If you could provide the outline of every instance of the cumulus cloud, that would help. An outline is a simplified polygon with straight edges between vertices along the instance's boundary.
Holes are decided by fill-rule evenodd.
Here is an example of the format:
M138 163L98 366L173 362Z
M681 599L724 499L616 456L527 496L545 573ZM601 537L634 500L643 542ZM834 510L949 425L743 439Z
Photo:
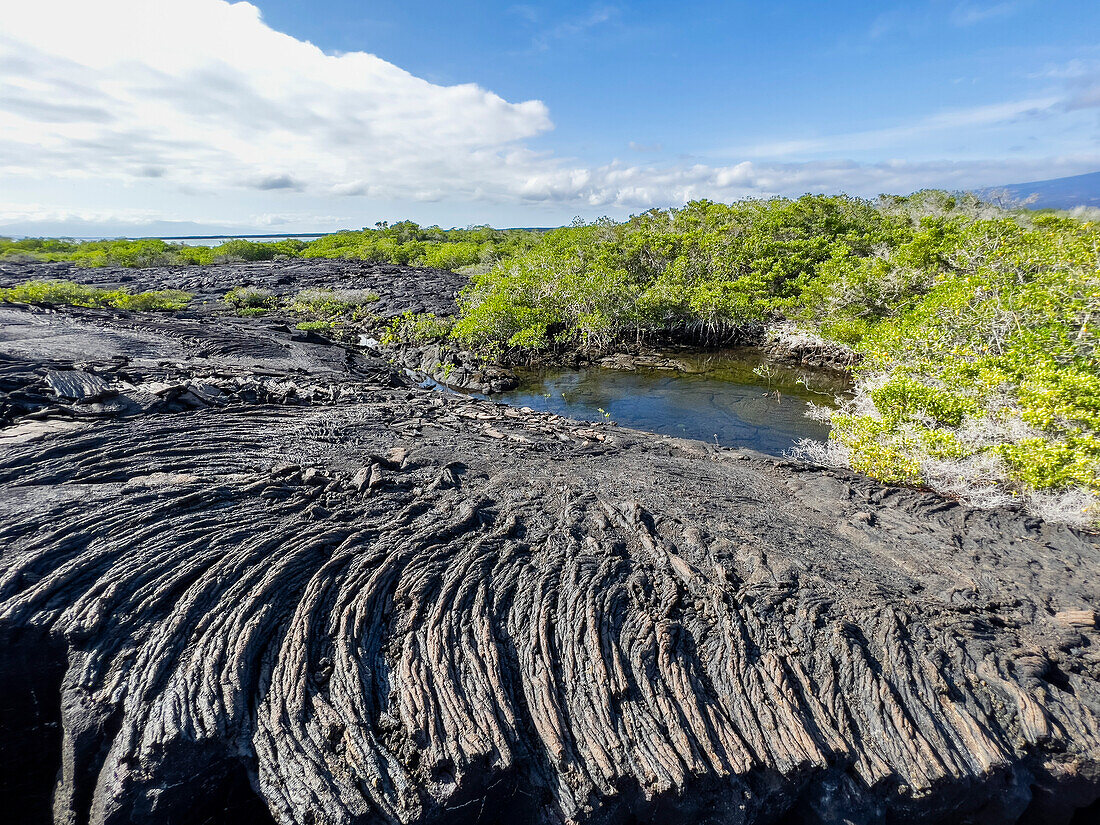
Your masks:
M1036 98L936 116L907 126L764 147L743 147L728 165L689 162L583 164L528 148L527 142L553 128L546 105L538 101L511 102L474 84L447 86L430 83L366 52L332 54L266 26L255 6L218 0L37 0L8 7L0 35L0 175L8 182L62 181L66 198L97 189L110 192L122 211L111 212L114 220L191 219L195 214L148 209L149 192L218 198L229 192L344 212L344 198L391 204L474 202L615 211L671 205L702 196L717 199L841 190L860 195L937 185L965 188L1086 171L1098 158L1069 158L1034 164L989 161L856 163L847 159L787 162L793 156L876 147L946 129L967 129L1056 109L1054 98ZM0 220L44 220L42 208L8 204ZM589 29L612 18L615 6L600 6L571 26ZM128 212L125 191L146 191L142 210ZM1092 104L1088 88L1079 78L1080 106ZM635 142L632 154L652 148Z
M856 195L873 196L882 193L903 193L933 186L950 189L967 190L987 187L992 182L1005 183L1076 174L1097 168L1100 156L1029 161L939 161L909 162L897 160L874 163L832 160L803 163L761 163L745 161L729 166L694 165L659 168L615 163L589 170L560 169L528 178L523 194L528 200L576 202L595 209L643 209L656 205L676 205L694 199L730 200L777 195L798 195L810 192L845 192Z
M496 169L510 162L518 142L552 128L546 107L539 101L512 103L473 84L442 86L429 83L369 53L331 54L267 27L254 5L213 0L99 0L90 4L43 0L6 8L0 49L0 170L10 173L126 177L154 168L193 187L257 186L266 189L307 187L320 192L346 187L407 197L430 197L447 179L485 179L498 188L506 184Z

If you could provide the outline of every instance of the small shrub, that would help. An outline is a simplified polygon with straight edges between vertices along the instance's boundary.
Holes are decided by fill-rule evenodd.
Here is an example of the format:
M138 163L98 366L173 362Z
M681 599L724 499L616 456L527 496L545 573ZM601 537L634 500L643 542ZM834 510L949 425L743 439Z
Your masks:
M416 314L410 311L390 320L381 337L381 344L388 346L399 344L409 344L421 346L445 340L450 336L453 326L453 319L436 317L433 313Z
M0 299L10 302L37 304L58 304L91 307L108 306L109 291L67 281L32 280L0 291Z
M121 291L116 292L110 304L117 308L135 311L175 311L185 309L193 297L187 293L177 290L161 290L131 294Z
M224 296L224 301L238 310L238 314L243 314L242 310L260 310L265 311L275 306L276 300L272 293L265 289L247 286L236 286Z
M303 315L309 315L317 319L332 319L350 316L357 317L365 314L365 307L379 300L379 296L375 293L365 290L310 288L301 291L295 295L288 307L290 311Z
M232 239L212 249L212 253L215 261L268 261L274 259L280 250L270 243L258 243L243 239Z
M317 320L300 322L295 326L299 330L309 332L328 332L334 330L335 323L331 321Z

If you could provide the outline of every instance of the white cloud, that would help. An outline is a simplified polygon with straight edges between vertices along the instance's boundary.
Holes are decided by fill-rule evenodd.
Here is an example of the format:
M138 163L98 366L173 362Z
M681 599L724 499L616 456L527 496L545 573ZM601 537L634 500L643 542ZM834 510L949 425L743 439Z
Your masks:
M823 137L791 140L781 140L727 149L724 154L752 157L780 157L825 152L852 152L896 147L903 142L941 132L1011 123L1025 117L1031 117L1048 112L1064 100L1058 96L1047 96L962 109L943 111L908 124Z
M48 205L20 202L0 202L0 225L19 221L35 223L49 221L59 222L72 221L93 223L107 221L113 221L138 225L155 220L160 217L156 210L146 209L115 209L111 210L78 208L74 209L58 209Z
M841 159L806 163L742 162L728 166L695 165L688 167L627 166L617 162L589 170L559 168L528 178L522 195L530 201L576 202L592 209L616 211L682 204L690 199L735 200L740 198L842 191L855 195L872 196L882 193L903 193L934 186L952 189L971 189L1090 171L1100 166L1100 155L1026 161L910 162L894 160L877 163L858 163Z
M421 210L407 202L367 216L351 206L341 214L310 212L269 213L244 206L228 207L223 197L207 199L188 209L60 207L45 203L0 202L0 230L16 234L101 236L179 233L190 223L198 233L254 231L318 231L369 225L381 218L412 217L422 222L464 225L488 220L498 225L552 225L579 213L589 217L608 215L622 216L654 207L677 206L697 197L727 202L747 197L837 192L872 197L880 193L904 193L927 187L967 190L1083 173L1100 168L1100 154L1028 161L952 161L858 163L841 159L807 163L743 162L726 166L703 165L659 167L614 163L590 169L551 164L526 170L504 200L494 196L494 203L502 204L491 221L484 209L488 199L472 197L454 207L452 192L423 193ZM346 199L315 204L320 208L342 209ZM521 216L518 207L527 210L523 215L542 215L533 222Z
M1100 61L1076 58L1067 62L1058 64L1049 64L1039 71L1028 73L1027 77L1031 79L1045 79L1066 80L1070 81L1094 75L1100 72Z
M1011 15L1020 9L1023 4L1020 0L1007 0L1006 2L990 3L985 4L970 2L959 3L952 11L950 17L951 22L957 26L968 26L984 22L988 20Z
M549 28L534 38L532 42L531 52L547 51L554 42L575 39L586 34L591 30L614 19L619 14L619 10L613 6L597 6L592 8L586 13L574 18L565 20Z
M266 27L254 5L216 0L98 0L92 4L43 0L6 9L0 53L0 170L8 173L122 177L156 174L199 188L246 186L334 191L342 187L414 198L430 197L450 180L486 179L504 187L497 170L522 141L552 128L546 107L539 101L512 103L472 84L445 87L431 84L375 56L357 51L336 56Z
M547 108L539 101L512 103L474 84L440 87L363 51L334 55L267 27L254 5L216 0L36 0L7 8L0 38L0 185L10 203L0 204L0 221L7 225L50 220L133 225L158 220L304 228L370 222L394 214L363 215L367 203L418 215L442 214L450 204L457 224L486 213L463 204L487 205L504 223L525 223L516 208L547 216L575 210L591 215L679 204L690 198L726 199L812 191L901 192L932 185L965 188L1090 171L1100 165L1096 152L1030 161L855 162L844 159L790 162L808 156L874 149L877 156L935 132L966 131L1064 109L1067 97L1041 97L935 115L913 123L831 137L782 141L730 150L731 164L614 162L592 166L529 149L525 142L553 128ZM581 31L613 18L615 7L603 6L570 25ZM634 142L631 154L652 148Z
M1031 0L1002 0L998 2L975 2L971 0L965 0L952 4L945 4L941 2L925 3L909 3L879 13L873 18L868 33L872 40L891 35L905 35L911 37L922 37L934 32L946 22L955 27L964 28L1012 15L1024 8Z

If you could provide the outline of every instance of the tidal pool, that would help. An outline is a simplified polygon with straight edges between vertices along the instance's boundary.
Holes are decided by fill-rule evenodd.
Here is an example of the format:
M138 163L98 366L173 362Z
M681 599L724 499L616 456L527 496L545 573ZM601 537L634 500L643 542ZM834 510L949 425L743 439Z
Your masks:
M498 401L591 421L611 420L621 425L667 435L712 441L725 446L747 447L778 456L802 439L826 440L830 427L805 415L810 401L820 406L833 406L835 397L847 390L846 383L833 372L782 366L767 362L757 350L739 349L699 355L671 355L680 369L661 369L640 366L632 370L601 367L518 372L521 382L516 390L493 397Z

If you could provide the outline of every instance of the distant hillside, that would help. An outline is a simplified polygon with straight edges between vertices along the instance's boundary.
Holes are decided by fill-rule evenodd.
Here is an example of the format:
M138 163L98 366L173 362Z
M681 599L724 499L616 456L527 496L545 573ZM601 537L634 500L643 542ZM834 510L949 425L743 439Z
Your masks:
M1016 184L982 190L979 194L1001 193L1007 191L1011 199L1021 202L1033 197L1035 198L1025 204L1030 208L1039 209L1069 209L1079 206L1100 207L1100 171L1074 176Z

